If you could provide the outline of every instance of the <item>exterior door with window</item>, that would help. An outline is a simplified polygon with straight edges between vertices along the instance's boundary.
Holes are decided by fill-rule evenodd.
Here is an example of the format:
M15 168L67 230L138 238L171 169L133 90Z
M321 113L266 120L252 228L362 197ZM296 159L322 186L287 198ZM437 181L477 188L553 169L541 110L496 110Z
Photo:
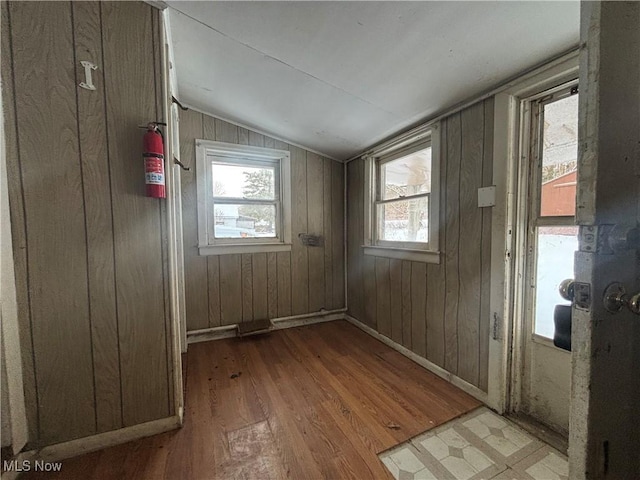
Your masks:
M565 437L568 433L571 375L571 353L553 345L555 305L571 305L561 297L558 288L562 280L574 278L574 254L578 247L578 228L575 224L578 132L578 97L576 85L566 85L543 93L525 102L525 135L529 135L529 153L527 163L528 196L523 217L527 217L526 242L526 263L522 295L524 310L521 349L521 387L518 411L551 428Z

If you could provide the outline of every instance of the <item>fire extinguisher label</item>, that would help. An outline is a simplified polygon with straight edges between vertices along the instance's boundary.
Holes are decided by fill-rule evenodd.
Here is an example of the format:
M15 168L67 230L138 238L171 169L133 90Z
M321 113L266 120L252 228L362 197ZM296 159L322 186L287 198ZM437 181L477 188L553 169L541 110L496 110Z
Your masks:
M162 159L155 157L145 157L145 183L148 185L164 185L165 182L163 168L163 163Z
M164 176L162 173L152 172L150 173L146 173L145 178L145 183L147 184L160 185L164 185Z

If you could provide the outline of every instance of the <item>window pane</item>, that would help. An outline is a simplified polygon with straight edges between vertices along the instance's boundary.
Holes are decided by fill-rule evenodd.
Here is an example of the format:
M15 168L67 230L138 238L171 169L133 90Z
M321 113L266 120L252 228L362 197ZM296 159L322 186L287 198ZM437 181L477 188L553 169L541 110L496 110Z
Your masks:
M244 198L273 200L275 197L275 169L270 167L240 166L212 163L212 175L213 195L218 197L235 198Z
M538 227L537 238L536 290L535 307L535 318L534 333L553 339L554 327L553 316L555 305L560 304L571 304L560 296L558 289L559 284L565 279L574 278L574 253L578 248L578 226L565 226L563 227Z
M575 216L576 194L577 142L578 124L578 94L544 105L544 124L542 138L543 143L542 152L541 216Z
M410 200L402 200L384 204L378 205L379 213L378 231L380 240L404 242L428 242L428 196Z
M419 193L426 193L430 192L431 180L431 147L427 148L398 159L382 164L380 168L381 181L379 186L382 190L379 197L384 200L413 195Z
M263 237L273 238L277 236L276 229L276 207L273 205L248 205L214 204L215 220L215 238L240 238Z

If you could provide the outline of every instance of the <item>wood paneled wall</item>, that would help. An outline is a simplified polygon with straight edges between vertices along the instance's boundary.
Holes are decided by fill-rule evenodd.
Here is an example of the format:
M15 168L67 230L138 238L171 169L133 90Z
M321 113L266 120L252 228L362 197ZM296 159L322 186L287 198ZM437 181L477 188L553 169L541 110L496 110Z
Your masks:
M157 10L141 2L2 2L2 82L6 128L7 166L25 388L31 446L43 446L173 415L172 366L169 330L166 221L165 202L144 196L141 124L161 118L160 16ZM80 60L88 60L99 66L93 73L95 92L77 87L85 78Z
M491 238L491 209L477 207L477 188L492 185L493 151L493 101L492 97L442 121L441 140L442 149L439 240L441 251L441 264L430 264L364 255L361 247L364 242L364 161L360 159L350 162L347 170L348 282L349 314L421 356L483 390L487 391L489 330L490 322L489 301Z
M239 323L256 319L275 318L344 308L344 197L343 190L344 166L330 159L193 110L180 113L180 137L181 161L191 166L191 170L182 172L182 194L187 327L189 331ZM291 155L292 199L292 230L293 244L291 252L222 255L218 256L200 256L197 247L197 219L195 139L202 139L285 150L289 150ZM324 236L323 246L318 247L303 246L298 238L299 232Z

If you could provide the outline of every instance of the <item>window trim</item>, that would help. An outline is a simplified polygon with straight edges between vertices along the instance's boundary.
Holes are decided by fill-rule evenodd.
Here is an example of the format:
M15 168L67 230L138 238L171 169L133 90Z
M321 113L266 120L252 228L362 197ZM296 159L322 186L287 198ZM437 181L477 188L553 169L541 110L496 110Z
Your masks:
M255 253L287 251L291 251L291 176L290 155L289 151L227 143L200 139L196 139L196 174L198 233L198 249L200 255L216 255L238 253ZM234 239L230 238L210 240L209 232L211 179L211 157L228 158L238 161L240 165L244 163L241 158L250 162L263 162L269 164L278 163L279 176L276 180L276 198L280 234L274 238ZM235 199L224 199L231 201Z
M363 249L365 254L379 256L440 264L439 237L440 225L439 221L440 175L440 128L439 121L418 127L396 138L369 152L363 156L365 162L364 203L364 242ZM380 165L425 148L431 145L431 190L428 194L429 216L429 238L427 243L415 242L394 242L377 239L377 206L380 202L378 198L379 182L379 169ZM416 195L420 197L425 195Z

